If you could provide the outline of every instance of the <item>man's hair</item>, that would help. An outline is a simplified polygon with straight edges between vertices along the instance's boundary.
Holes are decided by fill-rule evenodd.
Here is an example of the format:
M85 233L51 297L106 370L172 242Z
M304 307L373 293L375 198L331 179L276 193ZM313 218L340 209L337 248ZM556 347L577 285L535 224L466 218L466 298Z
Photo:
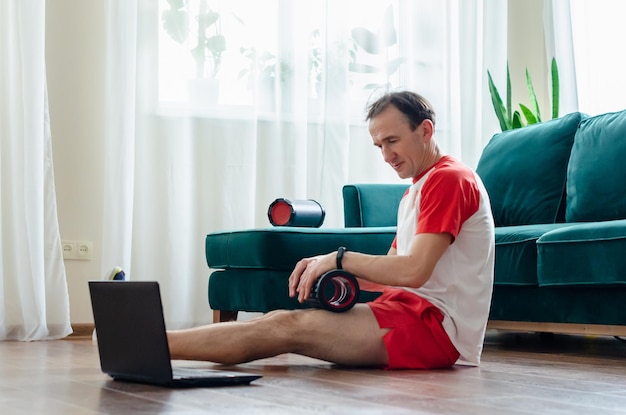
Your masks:
M405 115L412 131L416 129L424 120L429 119L435 125L435 113L432 106L426 98L416 93L408 91L398 91L386 93L368 106L367 111L366 121L373 119L390 106L394 106Z

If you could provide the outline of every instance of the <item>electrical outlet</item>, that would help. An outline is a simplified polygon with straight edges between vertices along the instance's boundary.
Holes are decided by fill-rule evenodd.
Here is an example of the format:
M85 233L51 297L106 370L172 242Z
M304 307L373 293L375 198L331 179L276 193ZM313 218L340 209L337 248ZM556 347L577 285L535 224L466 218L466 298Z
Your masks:
M67 260L93 260L93 241L88 241L62 240L62 244L63 258Z
M63 258L66 259L75 259L76 257L76 245L75 241L63 240L62 243Z
M91 260L93 256L93 241L76 241L76 259L83 260Z

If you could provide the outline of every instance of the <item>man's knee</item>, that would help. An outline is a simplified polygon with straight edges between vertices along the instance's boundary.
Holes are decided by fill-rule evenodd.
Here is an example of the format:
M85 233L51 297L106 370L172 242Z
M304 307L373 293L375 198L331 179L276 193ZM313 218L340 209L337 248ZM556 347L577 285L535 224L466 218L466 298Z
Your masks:
M271 331L274 335L294 344L305 340L306 335L310 330L315 320L320 317L320 310L276 310L267 314L265 319L266 329Z
M304 324L304 319L309 310L274 310L267 314L265 321L269 323L273 326L282 328L288 331L297 330Z

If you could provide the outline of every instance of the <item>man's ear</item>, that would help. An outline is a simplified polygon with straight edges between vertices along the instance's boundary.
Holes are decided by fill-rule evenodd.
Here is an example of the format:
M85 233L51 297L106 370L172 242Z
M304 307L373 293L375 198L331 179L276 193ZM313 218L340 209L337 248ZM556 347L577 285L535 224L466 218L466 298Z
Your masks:
M425 119L421 124L426 141L428 141L433 137L434 133L434 125L432 121L428 119Z

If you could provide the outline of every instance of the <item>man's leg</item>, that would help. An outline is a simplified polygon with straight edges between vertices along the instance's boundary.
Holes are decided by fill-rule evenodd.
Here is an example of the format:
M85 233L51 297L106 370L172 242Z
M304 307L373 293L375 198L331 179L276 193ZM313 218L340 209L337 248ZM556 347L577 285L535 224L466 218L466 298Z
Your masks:
M369 307L364 304L358 304L346 313L333 313L328 311L315 309L288 311L275 311L255 320L213 324L196 328L168 332L168 337L172 359L203 360L227 364L236 364L286 353L294 353L341 364L359 366L386 365L389 358L382 338L388 330L379 328L378 323Z

